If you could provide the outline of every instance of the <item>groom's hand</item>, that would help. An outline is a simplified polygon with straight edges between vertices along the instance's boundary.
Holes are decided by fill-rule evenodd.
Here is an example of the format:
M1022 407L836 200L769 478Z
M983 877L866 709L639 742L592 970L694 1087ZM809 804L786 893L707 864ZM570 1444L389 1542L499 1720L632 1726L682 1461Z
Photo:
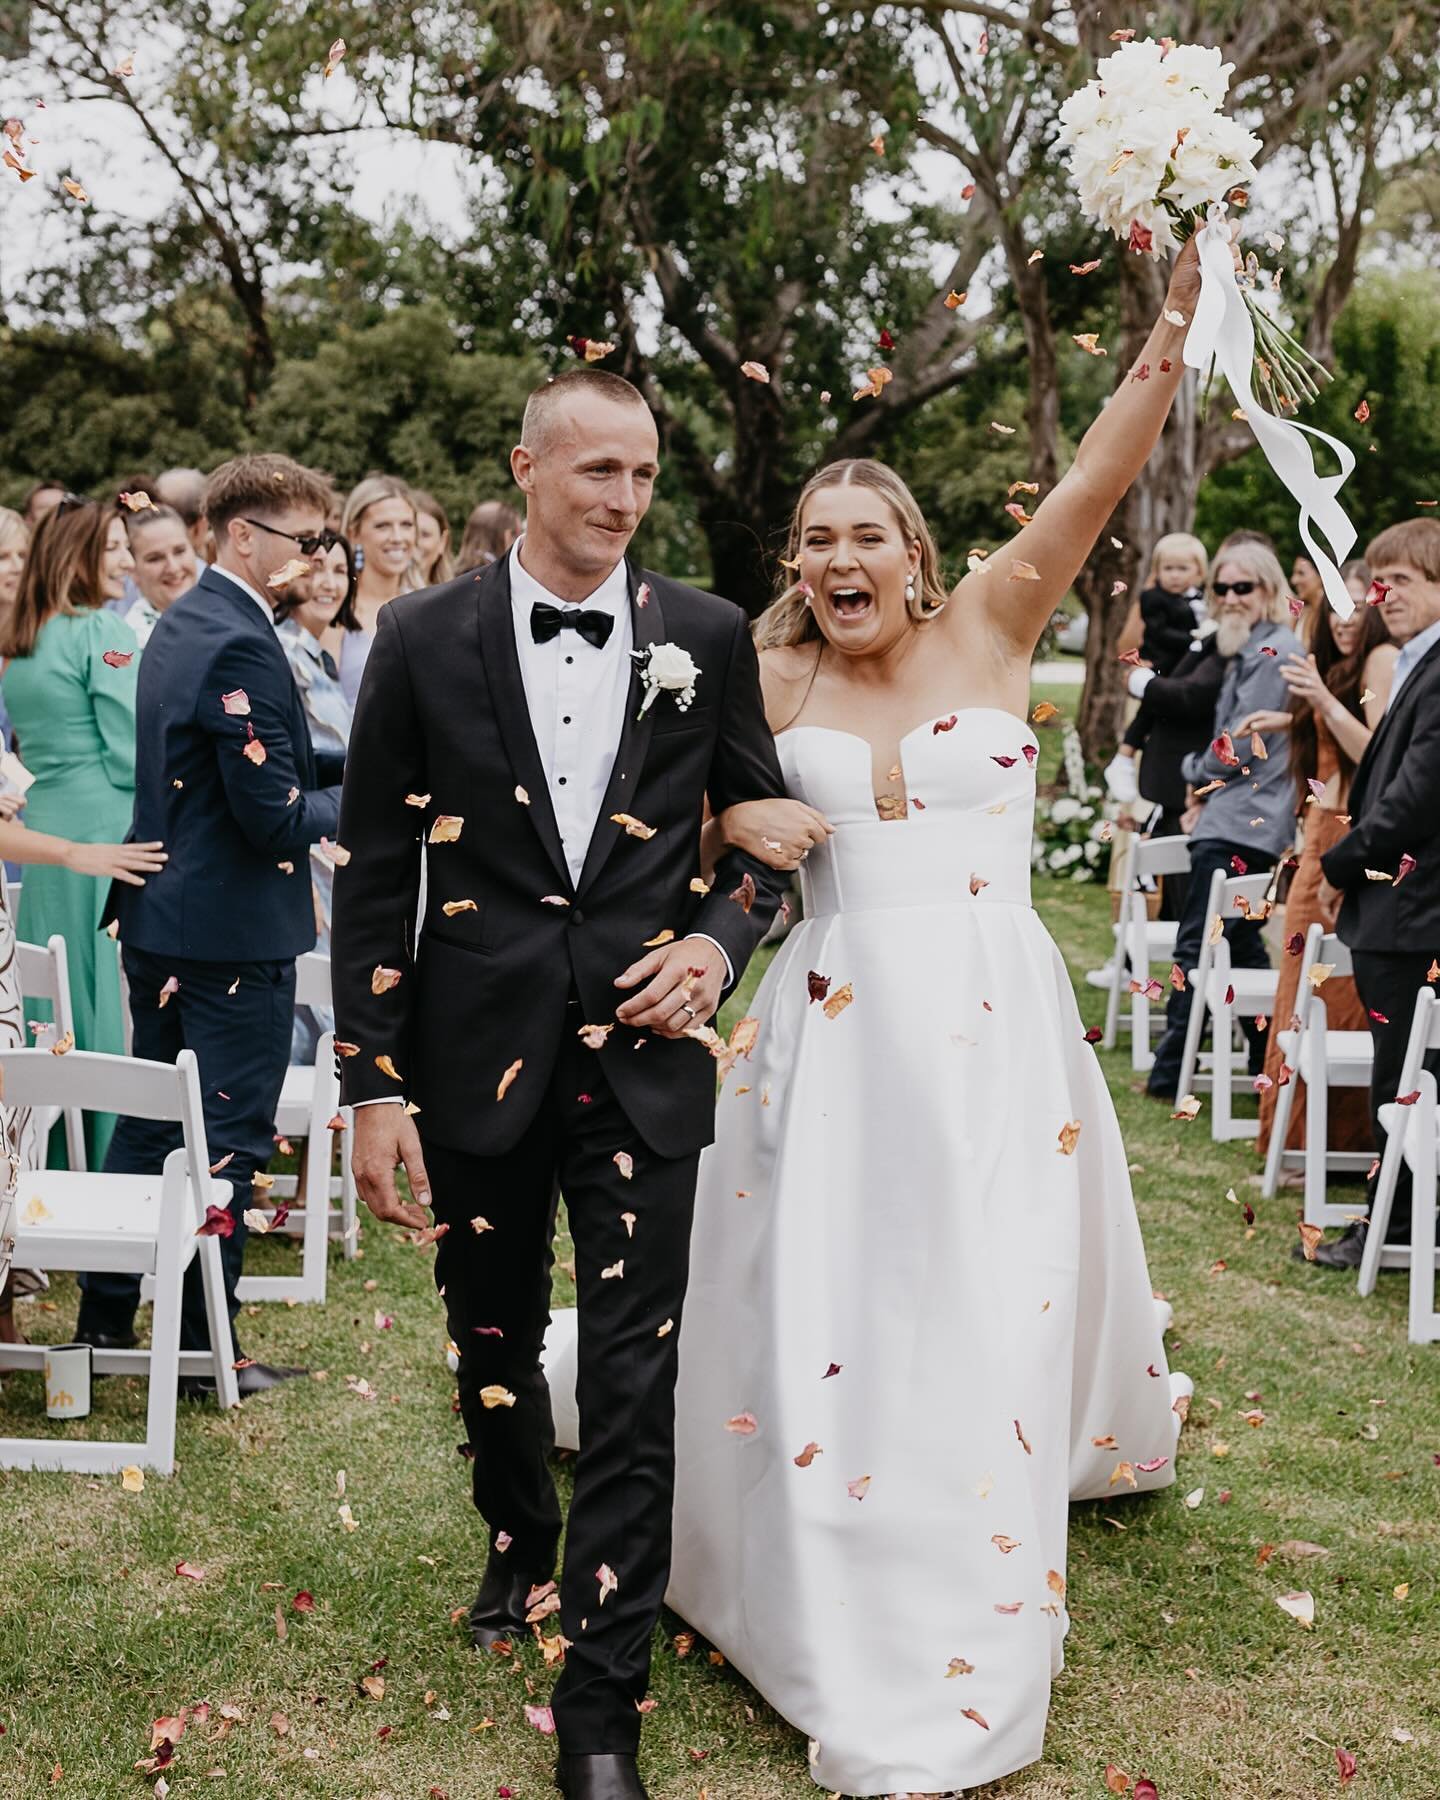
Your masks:
M651 952L624 971L614 982L620 988L644 987L617 1008L616 1018L623 1024L639 1029L648 1029L665 1038L680 1038L690 1025L707 1022L717 1008L726 975L724 959L717 947L705 938L687 938Z
M429 1225L426 1209L429 1203L429 1185L417 1129L402 1103L389 1101L354 1107L354 1141L352 1151L352 1168L360 1195L376 1219L420 1230ZM398 1164L404 1165L415 1204L400 1201L394 1173Z

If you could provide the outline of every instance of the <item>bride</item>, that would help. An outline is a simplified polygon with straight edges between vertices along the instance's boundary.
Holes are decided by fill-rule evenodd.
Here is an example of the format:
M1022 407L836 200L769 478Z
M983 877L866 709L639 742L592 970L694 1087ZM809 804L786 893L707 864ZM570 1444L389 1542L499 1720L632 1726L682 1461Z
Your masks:
M765 975L752 1008L759 1034L724 1079L715 1144L702 1161L680 1361L674 1560L668 1602L807 1737L814 1781L847 1794L934 1793L982 1785L1038 1759L1065 1632L1067 1501L1169 1485L1185 1377L1169 1377L1116 1118L1078 1014L1063 960L1031 906L1029 875L1037 743L1026 722L1031 660L1043 628L1157 439L1181 378L1184 331L1199 289L1194 243L1177 260L1162 320L1033 520L946 595L930 530L901 479L875 461L838 462L808 482L793 519L786 565L795 579L756 626L765 699L791 799L732 808L706 831L801 874L804 913Z

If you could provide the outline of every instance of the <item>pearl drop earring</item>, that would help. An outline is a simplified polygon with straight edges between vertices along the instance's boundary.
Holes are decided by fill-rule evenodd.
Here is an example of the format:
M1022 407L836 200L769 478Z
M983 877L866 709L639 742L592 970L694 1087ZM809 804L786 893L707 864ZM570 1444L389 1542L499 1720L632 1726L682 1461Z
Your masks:
M913 603L916 597L916 591L913 576L907 579L905 587L905 597L908 602Z

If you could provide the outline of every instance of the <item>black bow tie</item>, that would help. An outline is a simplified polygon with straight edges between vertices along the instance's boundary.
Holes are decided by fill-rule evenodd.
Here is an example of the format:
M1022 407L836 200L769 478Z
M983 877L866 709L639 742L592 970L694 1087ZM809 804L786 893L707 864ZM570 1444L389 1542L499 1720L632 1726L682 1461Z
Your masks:
M533 604L530 619L532 635L536 644L553 640L563 629L574 629L596 648L604 648L616 621L611 614L596 609L582 610L573 608L563 609L541 602Z

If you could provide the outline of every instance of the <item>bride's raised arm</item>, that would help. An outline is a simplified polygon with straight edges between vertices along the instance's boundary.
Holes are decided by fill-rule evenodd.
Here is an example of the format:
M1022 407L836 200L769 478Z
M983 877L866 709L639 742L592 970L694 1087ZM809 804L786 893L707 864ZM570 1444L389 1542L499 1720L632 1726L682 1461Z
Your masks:
M1163 310L1137 360L1083 437L1069 470L1037 507L1031 523L958 583L947 611L952 621L967 621L980 612L1009 649L1028 658L1115 508L1147 460L1160 434L1184 372L1181 350L1199 292L1198 251L1193 237L1176 260ZM1177 325L1167 315L1181 315L1186 323Z

